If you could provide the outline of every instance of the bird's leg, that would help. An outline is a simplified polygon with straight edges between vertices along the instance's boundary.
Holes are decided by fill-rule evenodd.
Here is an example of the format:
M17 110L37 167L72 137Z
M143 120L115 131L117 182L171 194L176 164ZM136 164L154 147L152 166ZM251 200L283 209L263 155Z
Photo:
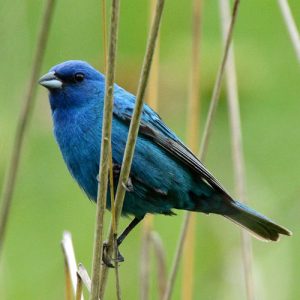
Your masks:
M127 236L139 223L145 217L143 216L141 217L135 217L130 223L124 230L117 239L117 246L120 246L121 244Z
M124 258L119 251L118 248L127 236L139 223L144 217L144 216L140 217L135 217L130 223L124 230L116 240L117 254L117 256L114 261L119 262L123 262L124 260ZM107 253L109 245L105 242L103 245L103 255L102 260L104 264L108 267L114 268L113 267L115 266L112 264L112 260Z

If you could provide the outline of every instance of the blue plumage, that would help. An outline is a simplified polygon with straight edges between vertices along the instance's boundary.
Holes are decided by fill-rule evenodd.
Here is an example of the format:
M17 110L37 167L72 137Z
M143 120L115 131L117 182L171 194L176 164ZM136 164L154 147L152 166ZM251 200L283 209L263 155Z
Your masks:
M144 105L139 133L123 208L123 214L133 215L141 220L146 213L173 214L172 209L181 209L223 215L228 218L251 231L256 235L267 240L277 240L280 234L290 235L289 231L280 226L241 203L233 200L220 184L149 106ZM66 164L71 174L91 200L96 200L97 194L97 178L99 163L105 80L104 76L88 64L81 61L68 61L53 67L39 82L50 90L49 96L54 126L54 133ZM115 84L114 89L114 105L112 131L112 147L114 170L114 178L117 182L121 165L130 122L135 102L135 96ZM108 196L108 208L110 203Z

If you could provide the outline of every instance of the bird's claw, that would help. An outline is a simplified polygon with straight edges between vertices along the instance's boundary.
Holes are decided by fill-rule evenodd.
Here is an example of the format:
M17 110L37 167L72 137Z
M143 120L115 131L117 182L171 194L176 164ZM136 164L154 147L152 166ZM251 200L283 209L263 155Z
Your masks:
M108 253L109 246L107 242L104 242L103 247L103 251L102 260L105 265L110 268L114 268L116 263L124 262L124 258L119 251L119 249L117 249L117 256L116 258L112 258Z

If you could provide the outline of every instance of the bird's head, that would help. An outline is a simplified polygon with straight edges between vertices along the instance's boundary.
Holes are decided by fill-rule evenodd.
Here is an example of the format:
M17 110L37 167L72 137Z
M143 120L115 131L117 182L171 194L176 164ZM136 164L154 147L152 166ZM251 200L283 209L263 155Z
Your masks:
M99 100L99 98L103 98L105 84L105 80L103 75L87 63L83 61L72 60L70 61L66 61L51 68L49 72L40 78L39 83L49 90L49 97L52 110L59 108L72 108L85 106Z

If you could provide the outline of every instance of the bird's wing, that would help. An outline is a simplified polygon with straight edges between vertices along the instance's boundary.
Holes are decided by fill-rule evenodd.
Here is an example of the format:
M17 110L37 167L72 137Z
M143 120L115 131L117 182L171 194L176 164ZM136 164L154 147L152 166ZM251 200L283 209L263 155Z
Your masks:
M195 172L200 175L200 177L217 190L231 198L224 188L221 185L218 181L195 156L166 125L161 119L158 114L153 111L148 105L144 105L141 120L139 132L150 139L154 142L159 145L174 157L176 158ZM128 101L123 101L124 97L115 97L114 106L114 116L125 122L130 123L134 107L135 97L128 93L126 97ZM128 98L128 94L132 97Z

